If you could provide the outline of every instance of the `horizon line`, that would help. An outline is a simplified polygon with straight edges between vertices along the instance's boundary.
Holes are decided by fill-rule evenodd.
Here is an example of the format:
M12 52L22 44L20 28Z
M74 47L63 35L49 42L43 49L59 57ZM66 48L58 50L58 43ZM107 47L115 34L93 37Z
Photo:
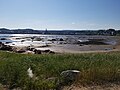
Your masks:
M111 29L120 30L120 29L111 28L103 29L50 29L46 28L44 29L40 29L28 28L12 28L0 27L0 29L6 29L13 30L22 29L26 29L39 30L64 30L62 31L67 30L79 30L77 31L82 30L106 30Z

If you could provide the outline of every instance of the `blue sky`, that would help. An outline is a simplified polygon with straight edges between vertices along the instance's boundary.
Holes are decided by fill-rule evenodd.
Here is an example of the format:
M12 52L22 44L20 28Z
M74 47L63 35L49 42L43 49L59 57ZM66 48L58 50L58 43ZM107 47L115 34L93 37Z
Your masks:
M16 28L24 28L43 29L47 29L45 28L52 29L86 29L84 30L91 29L106 29L111 28L120 29L120 0L0 0L0 27L5 28L15 29Z

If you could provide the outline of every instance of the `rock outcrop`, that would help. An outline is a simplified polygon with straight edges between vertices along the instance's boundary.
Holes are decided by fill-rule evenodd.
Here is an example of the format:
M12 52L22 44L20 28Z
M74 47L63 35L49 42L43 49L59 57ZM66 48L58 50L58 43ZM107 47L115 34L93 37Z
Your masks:
M12 47L8 45L6 45L2 43L0 43L0 50L11 51L12 51Z

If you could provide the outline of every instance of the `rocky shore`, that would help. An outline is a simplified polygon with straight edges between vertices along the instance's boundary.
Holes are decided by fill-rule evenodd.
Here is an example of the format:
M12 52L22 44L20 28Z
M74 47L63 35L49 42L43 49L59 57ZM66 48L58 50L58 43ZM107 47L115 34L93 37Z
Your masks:
M33 47L17 47L6 45L2 43L0 43L0 50L13 52L17 53L30 54L55 54L55 52L48 49L40 50L39 48L39 50Z
M14 36L11 37L7 38L1 38L0 47L1 45L0 50L3 50L10 51L18 53L33 54L43 54L66 53L76 53L93 52L103 52L114 51L119 50L119 42L120 38L116 36L117 37L113 36L114 37L110 36L80 36L82 37L76 36L57 36L49 36L49 39L48 36L25 36L27 37L20 36L22 37Z

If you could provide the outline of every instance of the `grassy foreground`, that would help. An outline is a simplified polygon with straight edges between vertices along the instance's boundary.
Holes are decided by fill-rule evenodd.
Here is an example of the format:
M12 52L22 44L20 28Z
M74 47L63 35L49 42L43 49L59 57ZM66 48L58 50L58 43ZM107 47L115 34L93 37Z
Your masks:
M67 70L73 69L78 70L81 72L79 77L78 78L77 83L88 84L94 83L115 82L119 82L120 80L120 52L99 53L73 54L65 54L45 55L30 55L18 54L0 51L0 82L2 85L6 85L6 87L11 88L20 88L23 90L42 90L55 89L57 85L57 79L49 80L49 78L58 77L62 71ZM33 71L34 75L34 79L29 78L27 72L27 71L29 67L31 67Z

